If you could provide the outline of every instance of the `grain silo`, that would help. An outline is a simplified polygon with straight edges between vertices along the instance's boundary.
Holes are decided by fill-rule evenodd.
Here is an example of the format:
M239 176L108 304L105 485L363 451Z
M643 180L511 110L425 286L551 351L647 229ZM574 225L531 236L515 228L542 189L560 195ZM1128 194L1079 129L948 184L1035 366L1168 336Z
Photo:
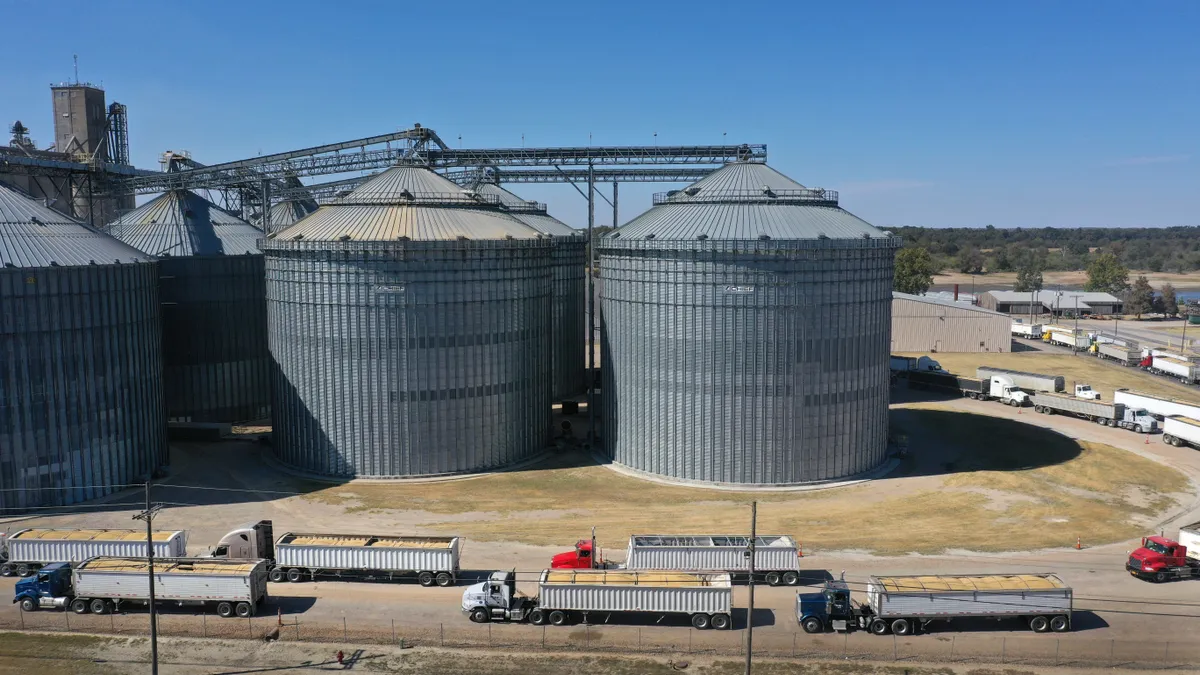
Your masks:
M163 400L157 265L145 254L52 210L6 186L0 185L0 336L0 507L7 509L73 503L108 495L124 484L141 480L167 461Z
M273 204L271 208L268 232L276 232L286 228L315 211L318 206L316 202L310 199L291 199ZM255 222L261 222L261 215L259 215Z
M318 474L342 476L417 476L483 471L533 457L545 448L550 438L551 375L550 346L553 240L504 213L497 198L474 194L423 167L395 166L262 243L266 261L270 347L275 370L274 445L279 458L292 466Z
M586 332L585 327L587 246L583 233L550 216L544 204L524 200L494 183L482 182L474 189L480 194L493 196L499 199L506 212L537 231L553 237L555 244L553 255L554 261L553 320L551 350L554 367L554 398L559 399L568 398L581 392L586 387Z
M266 333L266 308L263 258L257 246L263 232L192 192L178 190L165 193L114 221L105 231L129 245L159 258L163 329L164 388L168 419L176 423L242 422L268 418L270 401L270 373Z
M736 163L723 168L683 190L655 196L653 208L600 240L603 372L603 429L606 451L615 462L633 470L682 481L752 485L785 485L834 480L863 473L880 465L887 455L888 355L894 253L899 241L838 207L836 192L806 188L761 163Z

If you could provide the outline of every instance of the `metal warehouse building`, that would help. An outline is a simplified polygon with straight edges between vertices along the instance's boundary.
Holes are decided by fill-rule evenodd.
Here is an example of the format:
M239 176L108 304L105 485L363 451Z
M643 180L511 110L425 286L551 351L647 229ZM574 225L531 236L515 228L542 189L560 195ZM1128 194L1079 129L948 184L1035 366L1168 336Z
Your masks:
M1043 290L1035 292L997 291L989 291L981 295L979 301L982 307L1003 313L1014 314L1029 314L1032 306L1034 315L1048 313L1058 316L1077 312L1081 315L1111 315L1124 313L1123 301L1111 294L1100 292L1088 292Z
M166 423L163 400L157 263L144 253L57 213L25 195L0 185L0 509L75 503L104 496L131 482L141 481L166 462Z
M891 352L1010 352L1012 318L1008 315L962 303L895 292L893 296L892 309Z
M604 446L615 463L636 471L683 481L748 485L788 485L841 479L873 469L886 459L893 257L900 240L839 208L835 191L807 188L761 163L734 163L683 189L655 196L653 208L598 241L601 274Z

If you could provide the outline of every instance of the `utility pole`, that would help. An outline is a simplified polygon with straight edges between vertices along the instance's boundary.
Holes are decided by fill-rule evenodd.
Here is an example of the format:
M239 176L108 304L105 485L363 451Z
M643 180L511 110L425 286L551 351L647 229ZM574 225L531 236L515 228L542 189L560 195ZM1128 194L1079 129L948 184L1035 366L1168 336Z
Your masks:
M753 626L755 579L756 522L757 518L757 502L753 501L751 507L751 532L746 554L749 560L747 632L745 667L745 675L751 675L752 669L752 648Z
M149 580L149 610L151 643L152 675L158 675L157 621L155 597L154 556L154 548L152 522L154 516L161 509L161 505L151 505L151 484L148 477L145 487L145 510L133 516L133 520L145 520L147 530L147 557Z

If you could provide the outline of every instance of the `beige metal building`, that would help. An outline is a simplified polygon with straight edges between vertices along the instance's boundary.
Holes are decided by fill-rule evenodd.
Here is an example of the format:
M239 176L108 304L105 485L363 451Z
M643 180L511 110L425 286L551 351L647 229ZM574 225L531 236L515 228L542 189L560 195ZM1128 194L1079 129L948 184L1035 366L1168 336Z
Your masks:
M1011 344L1011 319L1009 315L962 303L893 292L891 352L1009 352Z

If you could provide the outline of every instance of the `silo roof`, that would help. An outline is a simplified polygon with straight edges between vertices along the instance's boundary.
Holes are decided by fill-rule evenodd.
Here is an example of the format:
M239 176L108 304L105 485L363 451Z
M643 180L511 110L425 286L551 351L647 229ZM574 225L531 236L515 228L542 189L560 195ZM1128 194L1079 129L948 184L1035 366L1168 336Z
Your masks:
M477 194L492 195L499 199L506 212L522 222L540 232L554 236L580 236L582 233L563 222L549 215L544 205L534 202L525 200L496 184L484 182L474 189Z
M727 165L682 190L655 196L655 206L615 231L605 235L605 239L710 240L753 240L765 238L784 240L889 238L888 234L838 206L836 193L818 188L808 188L762 163L736 163Z
M271 208L270 219L270 224L276 228L287 227L316 211L315 202L313 207L310 207L306 200L290 200L273 204Z
M398 166L384 171L356 189L346 197L331 201L310 215L272 236L273 240L336 241L388 241L404 238L419 241L467 239L471 240L536 239L542 237L542 233L503 211L498 197L473 193L424 167Z
M257 242L263 235L262 231L194 193L182 189L165 193L115 220L106 229L107 233L140 250L162 257L259 254Z
M0 267L35 268L41 267L144 262L151 261L153 257L55 211L24 194L0 183Z

